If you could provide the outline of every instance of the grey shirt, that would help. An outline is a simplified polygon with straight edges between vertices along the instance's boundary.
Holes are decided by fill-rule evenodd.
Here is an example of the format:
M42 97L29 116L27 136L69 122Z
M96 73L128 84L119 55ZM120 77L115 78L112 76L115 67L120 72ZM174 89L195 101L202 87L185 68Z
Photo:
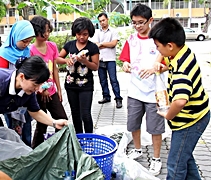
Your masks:
M104 31L105 30L100 29L95 32L94 38L93 38L95 42L101 43L106 42L110 42L114 40L119 40L118 32L116 31L117 30L111 27L108 27L108 29ZM100 60L107 61L116 61L116 47L112 48L106 48L100 49Z

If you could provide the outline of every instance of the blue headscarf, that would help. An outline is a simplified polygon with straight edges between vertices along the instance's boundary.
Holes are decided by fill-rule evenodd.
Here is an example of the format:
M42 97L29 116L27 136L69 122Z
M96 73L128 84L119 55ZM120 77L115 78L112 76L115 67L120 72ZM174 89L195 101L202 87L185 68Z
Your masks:
M16 46L17 42L31 37L35 36L34 30L32 24L31 25L30 21L24 20L20 20L22 21L17 21L12 27L8 36L4 44L1 46L0 51L0 56L5 59L9 61L10 63L15 64L15 63L18 59L19 58L23 56L24 57L29 57L30 55L30 50L27 46L25 49L21 50Z

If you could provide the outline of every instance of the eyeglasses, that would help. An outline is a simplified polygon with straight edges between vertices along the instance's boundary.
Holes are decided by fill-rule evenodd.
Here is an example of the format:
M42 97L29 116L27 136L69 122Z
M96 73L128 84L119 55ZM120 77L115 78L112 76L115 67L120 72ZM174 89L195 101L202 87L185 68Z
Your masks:
M133 26L139 28L139 27L143 27L149 20L149 18L147 21L143 22L142 23L138 22L137 23L132 21L131 24Z

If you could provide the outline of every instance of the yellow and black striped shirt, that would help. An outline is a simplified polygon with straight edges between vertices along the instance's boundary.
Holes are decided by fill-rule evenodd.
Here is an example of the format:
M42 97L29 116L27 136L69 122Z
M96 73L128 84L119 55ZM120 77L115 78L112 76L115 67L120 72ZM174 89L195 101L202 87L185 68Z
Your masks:
M194 124L202 118L209 110L209 98L202 85L201 71L196 59L195 54L185 45L170 62L169 64L168 87L168 91L170 103L176 100L181 99L186 99L187 101L185 107L171 120L167 122L172 130L178 130L189 127Z

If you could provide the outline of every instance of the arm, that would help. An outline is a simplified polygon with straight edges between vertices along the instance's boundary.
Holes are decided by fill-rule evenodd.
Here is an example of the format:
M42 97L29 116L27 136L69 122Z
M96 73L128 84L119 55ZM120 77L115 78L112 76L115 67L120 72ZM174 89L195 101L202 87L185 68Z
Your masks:
M91 62L87 59L86 55L82 55L81 57L77 57L77 61L80 61L78 62L85 64L83 65L87 65L85 66L90 69L95 71L98 70L99 66L99 54L93 54L95 55L91 56L92 62Z
M154 67L155 71L160 71L160 73L162 73L168 70L168 67L165 65L164 56L163 57L160 53L157 57L156 62L155 60Z
M59 97L60 101L62 101L62 96L60 83L59 78L59 74L58 69L56 63L56 61L54 61L53 66L53 75L57 89L57 90Z
M100 49L105 48L113 48L117 45L118 41L117 39L115 40L113 40L109 42L106 42L96 43Z
M168 120L172 120L184 107L187 102L187 100L185 99L180 99L176 100L171 104L169 109L167 113L160 112L158 111L157 113L164 117L164 118Z
M49 126L54 126L53 124L55 124L55 126L57 129L62 129L63 126L67 125L67 120L55 120L45 113L44 111L40 110L36 112L30 112L29 110L29 114L35 119L40 122Z
M59 64L67 64L69 66L73 65L73 63L72 58L65 58L67 55L67 51L66 53L65 49L62 49L59 54L59 55L56 59L56 63Z

